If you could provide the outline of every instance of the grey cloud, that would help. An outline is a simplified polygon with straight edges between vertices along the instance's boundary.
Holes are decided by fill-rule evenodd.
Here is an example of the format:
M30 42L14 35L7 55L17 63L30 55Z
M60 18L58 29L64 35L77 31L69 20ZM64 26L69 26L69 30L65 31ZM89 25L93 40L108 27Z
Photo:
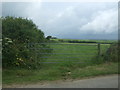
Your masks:
M38 27L44 31L46 36L49 35L55 36L61 38L66 38L83 39L111 39L116 38L117 31L116 28L106 28L111 30L115 29L116 31L112 35L108 33L104 34L99 33L101 32L94 34L90 32L95 28L88 26L87 24L88 22L92 24L93 21L96 20L96 17L99 17L99 13L98 15L97 12L102 11L106 11L110 9L117 8L117 3L3 3L3 16L9 16L7 15L13 16L17 16L31 18L38 26ZM99 20L96 24L98 23L98 24L97 28L101 27L99 25ZM90 28L89 30L87 29L85 31L85 26ZM83 31L80 30L82 27L85 32L84 34ZM104 26L104 21L103 24L102 26ZM112 25L116 24L114 23L115 24L110 24ZM114 22L116 22L115 19ZM109 21L111 21L110 19Z
M94 19L92 20L86 24L81 27L80 30L80 31L85 32L92 32L96 34L97 33L106 33L107 34L115 32L118 30L118 21L117 23L118 19L118 13L117 9L110 9L110 10L99 12L96 17L92 18Z

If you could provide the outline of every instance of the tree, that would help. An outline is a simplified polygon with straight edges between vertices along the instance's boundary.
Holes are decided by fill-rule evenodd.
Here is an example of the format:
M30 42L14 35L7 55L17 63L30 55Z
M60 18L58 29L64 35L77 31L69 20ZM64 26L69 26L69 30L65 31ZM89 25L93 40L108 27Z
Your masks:
M38 57L42 57L42 55L39 55L39 56L35 53L38 53L34 50L30 50L32 49L28 48L28 43L34 43L33 48L46 48L44 47L50 48L46 45L40 44L34 44L37 43L41 43L45 42L45 40L44 33L39 29L38 28L32 21L33 20L30 20L22 18L18 17L20 18L12 17L3 17L2 20L2 42L3 46L2 44L3 49L2 51L3 57L3 61L2 63L5 68L10 66L14 67L12 66L18 66L30 68L35 67L36 67L38 63L38 67L39 65L40 59L38 59ZM46 52L50 52L50 50L40 50L38 51L43 53Z
M51 36L47 36L46 39L49 40L53 37Z

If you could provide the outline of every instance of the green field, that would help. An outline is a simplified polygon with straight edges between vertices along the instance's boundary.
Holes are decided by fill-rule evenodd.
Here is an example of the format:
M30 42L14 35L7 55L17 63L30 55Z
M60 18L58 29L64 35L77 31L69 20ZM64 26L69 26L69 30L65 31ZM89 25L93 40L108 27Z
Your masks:
M42 65L47 65L47 63L50 67L50 63L53 67L53 63L55 65L71 65L75 67L76 66L82 67L84 66L93 64L100 61L99 59L97 62L96 58L98 55L98 45L96 44L82 43L78 44L80 43L60 43L56 44L52 43L53 44L49 44L50 46L53 50L52 54L51 52L50 55L46 53L46 55L47 55L49 56L45 56L41 58L40 57L40 62L44 63L46 63ZM109 49L110 44L102 44L100 45L101 49L101 55L105 53L107 49L108 47Z
M34 70L30 70L18 68L13 68L9 70L7 69L3 69L3 85L10 84L17 84L32 83L44 81L59 80L64 79L62 80L71 79L82 78L92 76L100 75L113 74L117 74L118 72L118 63L113 63L111 62L105 63L105 61L103 61L103 56L107 49L111 45L107 44L101 44L101 54L102 55L98 56L98 48L97 44L96 44L84 43L61 43L57 44L51 43L49 45L53 51L52 53L45 53L46 55L41 58L39 58L41 65L41 69ZM39 49L37 49L38 51L39 52ZM40 54L42 54L41 53L37 53Z
M90 42L103 43L114 43L118 41L116 40L88 40L90 39L86 40L88 39L83 40L81 39L82 40L76 39L51 39L52 41L57 42L62 42L75 41L86 42Z
M0 45L2 53L2 63L1 60L2 66L2 77L0 76L2 80L3 88L5 84L6 85L11 84L17 85L15 84L24 84L35 83L43 81L44 82L49 81L60 80L86 78L101 75L116 74L118 73L117 52L118 49L117 44L117 40L88 40L66 39L57 39L56 37L50 36L45 36L44 30L39 29L39 28L33 21L28 18L7 16L1 18L2 22L2 30L3 28L2 37L2 42ZM113 42L114 44L110 46ZM2 43L2 47L1 46Z

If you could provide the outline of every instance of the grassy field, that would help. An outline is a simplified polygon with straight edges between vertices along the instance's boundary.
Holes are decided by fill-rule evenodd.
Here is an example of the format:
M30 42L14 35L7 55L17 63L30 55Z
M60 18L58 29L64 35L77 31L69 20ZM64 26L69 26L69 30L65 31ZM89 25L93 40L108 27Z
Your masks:
M98 57L98 48L97 44L89 44L85 43L87 44L81 43L82 44L76 43L67 43L53 44L54 43L50 44L50 47L53 48L53 52L48 56L45 56L39 59L42 60L39 62L47 63L43 65L45 65L48 63L48 66L51 62L51 64L53 63L55 65L64 65L62 66L67 65L78 66L80 67L96 63L97 62L99 62L95 59L96 57L97 55ZM108 44L101 44L101 54L105 53L105 52L110 45ZM43 66L45 67L47 66Z
M113 43L118 41L116 40L85 40L73 39L50 39L53 41L58 42L62 42L75 41L79 41L83 42L81 41L86 42L90 42L103 43Z
M117 74L118 72L118 63L109 62L106 63L103 61L102 54L104 54L109 46L111 45L107 44L101 44L101 55L99 59L98 58L98 49L97 45L89 45L90 43L85 45L76 43L67 43L53 44L54 43L50 44L50 46L53 50L52 54L48 55L47 52L45 57L40 58L40 62L44 62L40 65L42 66L41 69L34 70L30 70L18 68L14 68L9 70L7 69L3 69L3 85L10 84L17 84L32 83L44 81L59 80L74 79L88 77L100 75L113 74Z
M54 48L51 56L47 59L44 60L46 61L49 62L47 61L54 62L59 62L72 61L81 62L82 60L86 61L84 60L90 60L93 56L97 55L97 46L80 46L83 44L71 44L66 43L62 44L53 45L55 44L50 45L51 48ZM87 53L87 58L86 56Z

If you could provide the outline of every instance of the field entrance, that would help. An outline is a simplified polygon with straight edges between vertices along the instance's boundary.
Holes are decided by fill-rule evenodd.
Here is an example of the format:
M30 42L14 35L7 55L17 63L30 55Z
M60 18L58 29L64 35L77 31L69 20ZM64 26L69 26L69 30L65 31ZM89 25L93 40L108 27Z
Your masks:
M88 64L96 62L96 57L97 57L103 53L105 53L105 52L110 45L108 44L102 44L98 45L97 43L30 43L29 46L30 49L36 52L36 59L39 60L40 63L48 64L52 63L51 64L63 63L62 64L68 63L67 64L71 63L73 64L86 63L90 63ZM50 48L42 48L44 47L40 48L42 47L38 48L35 48L32 46L39 45L37 44L46 45ZM40 51L44 51L46 50L51 50L51 52L49 53L45 53Z
M23 69L25 68L20 68L8 70L4 70L3 75L4 76L3 80L5 84L8 83L22 83L27 82L25 83L31 82L31 83L35 82L48 81L61 80L65 80L81 78L95 76L99 75L114 74L118 73L118 63L102 63L103 59L101 57L104 57L104 53L106 52L107 48L109 48L110 44L100 44L100 46L98 48L99 44L95 43L63 43L59 42L61 43L29 43L28 46L29 50L27 51L32 52L36 53L34 55L33 53L28 56L33 57L32 61L30 62L29 66L32 65L31 68ZM100 50L100 57L98 51ZM30 61L30 59L27 60Z

